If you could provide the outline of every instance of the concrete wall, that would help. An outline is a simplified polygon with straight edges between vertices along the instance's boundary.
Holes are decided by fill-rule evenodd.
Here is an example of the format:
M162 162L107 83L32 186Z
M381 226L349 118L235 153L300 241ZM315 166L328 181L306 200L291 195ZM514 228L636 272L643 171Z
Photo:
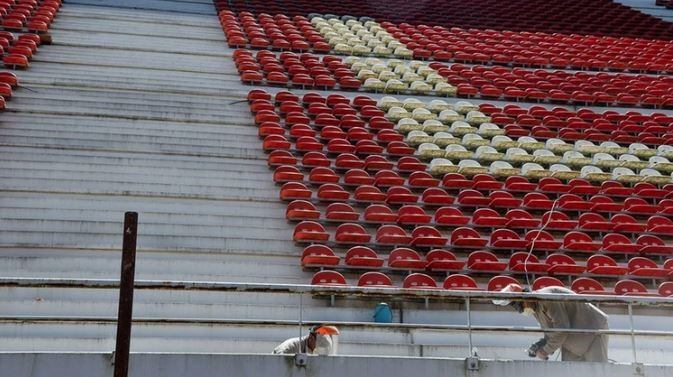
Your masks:
M640 368L640 375L651 377L673 376L673 366L635 366L628 364L612 364L528 361L502 361L481 360L478 371L466 371L466 361L462 359L452 359L361 357L310 357L306 367L296 367L292 356L260 355L148 354L133 354L130 361L130 377L147 377L151 376L172 377L194 376L203 377L271 376L278 377L301 377L318 376L322 377L365 376L371 377L406 376L474 376L489 377L512 376L525 377L529 376L566 377L571 374L577 376L608 377L633 376L636 368ZM107 377L112 375L113 369L111 354L62 353L2 353L0 357L0 375L16 377Z

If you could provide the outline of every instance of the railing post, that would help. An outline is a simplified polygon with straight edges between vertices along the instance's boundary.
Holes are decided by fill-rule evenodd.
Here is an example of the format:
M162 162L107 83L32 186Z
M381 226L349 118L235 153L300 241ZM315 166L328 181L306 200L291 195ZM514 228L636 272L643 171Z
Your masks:
M122 255L121 264L118 316L114 365L114 377L128 377L128 371L132 317L133 294L134 284L135 265L137 234L138 213L134 212L126 212L124 219Z
M634 324L633 314L632 303L628 303L628 312L630 324L631 340L632 351L633 361L635 363L637 363L636 345L635 341Z
M298 328L299 334L299 335L300 340L302 336L303 316L303 293L299 293L299 330ZM301 352L305 354L306 350L302 348L305 346L302 346Z
M473 355L472 331L471 326L471 302L470 297L467 297L466 300L467 321L468 333L468 357L474 356Z

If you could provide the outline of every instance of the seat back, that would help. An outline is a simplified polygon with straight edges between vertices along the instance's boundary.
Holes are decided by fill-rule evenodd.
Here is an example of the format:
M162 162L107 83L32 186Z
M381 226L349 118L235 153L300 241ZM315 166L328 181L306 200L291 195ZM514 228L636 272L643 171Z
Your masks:
M610 267L614 267L618 266L616 261L611 257L606 255L596 254L588 258L587 263L587 270L591 270L597 267L607 266Z
M605 290L602 284L594 279L586 277L582 277L575 279L571 285L571 290L579 294L590 294L596 292L604 292Z
M345 256L345 260L347 261L352 258L356 257L361 258L379 258L375 251L368 247L362 246L354 246L348 250Z
M627 279L625 280L621 280L616 283L614 289L615 294L622 295L629 294L648 293L647 288L643 284L639 282L634 280Z
M547 287L555 286L560 287L564 287L564 284L558 279L554 277L548 276L542 276L540 277L539 277L533 282L532 289L534 291Z
M405 288L418 289L437 288L437 284L435 280L431 277L425 274L421 273L414 273L409 275L404 279L403 286Z
M328 270L324 270L318 272L314 274L311 281L311 285L347 285L346 281L343 275L336 271Z
M443 288L448 290L455 289L464 289L473 288L477 289L478 287L474 279L469 276L461 274L454 274L449 276L445 279L443 284Z
M402 260L409 261L409 260L414 261L419 261L423 259L419 255L414 249L400 247L393 250L389 255L388 259L388 263L390 266L391 262Z
M374 271L363 273L358 280L357 285L361 287L374 287L378 286L385 287L389 287L393 286L392 280L386 275L380 272Z
M490 279L487 286L487 291L500 291L505 287L510 284L520 284L516 279L510 276L503 275L499 275Z
M538 258L534 254L530 254L526 252L516 252L511 255L509 261L508 265L510 269L519 264L530 263L540 263Z

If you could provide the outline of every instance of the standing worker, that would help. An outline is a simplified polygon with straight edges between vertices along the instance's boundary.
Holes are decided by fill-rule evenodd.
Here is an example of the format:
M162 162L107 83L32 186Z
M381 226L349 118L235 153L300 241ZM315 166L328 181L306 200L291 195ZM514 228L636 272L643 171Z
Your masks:
M327 355L332 354L334 347L334 342L333 335L340 335L338 330L335 326L317 325L310 328L309 334L300 338L300 337L291 338L286 340L276 347L273 352L275 354L294 354L303 353L323 355Z
M502 306L511 305L520 313L535 317L542 329L564 329L601 330L608 329L608 316L602 311L592 304L584 302L558 301L527 301L493 300L494 304ZM548 332L528 349L529 356L547 360L550 355L560 348L563 361L582 361L607 362L608 338L607 334ZM572 291L563 287L552 286L543 288L533 292L543 294L576 294ZM519 293L525 291L519 284L510 284L500 291L502 292Z

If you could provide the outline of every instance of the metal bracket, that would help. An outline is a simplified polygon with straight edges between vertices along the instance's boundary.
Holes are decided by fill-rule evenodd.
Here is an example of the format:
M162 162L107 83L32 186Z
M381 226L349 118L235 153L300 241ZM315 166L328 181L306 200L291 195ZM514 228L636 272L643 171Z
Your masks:
M308 355L304 353L299 353L295 354L295 365L299 367L305 367L308 363Z
M633 368L633 372L634 376L645 376L645 372L644 365L641 363L633 362L635 363L632 363Z
M471 356L466 358L466 363L465 367L467 371L479 371L479 362L480 360L478 356Z

